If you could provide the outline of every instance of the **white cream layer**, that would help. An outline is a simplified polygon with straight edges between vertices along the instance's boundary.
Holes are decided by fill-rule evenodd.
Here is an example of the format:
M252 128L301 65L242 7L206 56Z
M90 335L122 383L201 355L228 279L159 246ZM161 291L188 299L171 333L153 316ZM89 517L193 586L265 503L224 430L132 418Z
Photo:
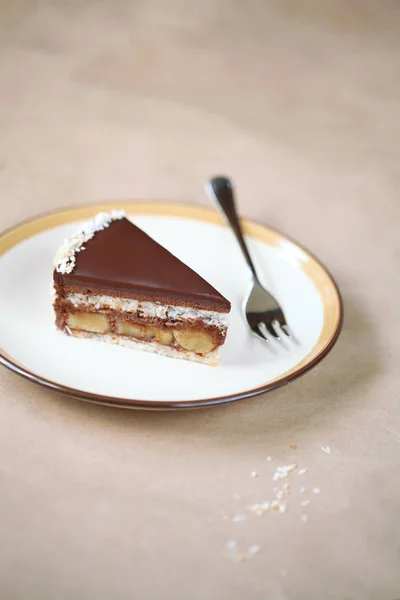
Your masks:
M215 311L210 311L179 306L168 305L150 302L141 302L137 300L103 295L95 296L73 293L65 297L77 308L87 305L93 306L96 310L107 309L131 313L141 312L145 317L165 319L201 319L204 323L224 329L228 326L229 313L222 313Z

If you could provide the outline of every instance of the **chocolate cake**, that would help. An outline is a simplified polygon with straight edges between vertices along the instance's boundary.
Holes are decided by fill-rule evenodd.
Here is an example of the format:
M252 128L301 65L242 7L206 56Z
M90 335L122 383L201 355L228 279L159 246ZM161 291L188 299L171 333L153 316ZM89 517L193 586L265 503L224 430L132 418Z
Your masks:
M79 231L65 240L55 258L53 278L54 285L53 300L57 327L66 333L77 337L98 339L132 348L138 348L167 356L183 358L214 365L218 363L218 352L226 337L230 304L222 295L200 276L127 219L123 210L99 214Z

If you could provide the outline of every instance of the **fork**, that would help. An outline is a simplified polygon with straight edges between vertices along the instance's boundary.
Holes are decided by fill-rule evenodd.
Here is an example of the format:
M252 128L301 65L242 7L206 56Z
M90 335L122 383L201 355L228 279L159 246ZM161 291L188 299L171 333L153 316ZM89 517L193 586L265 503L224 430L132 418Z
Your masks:
M238 215L235 206L234 194L232 182L226 177L218 176L209 180L206 185L206 191L210 198L215 201L222 210L236 237L248 266L252 274L252 283L243 305L243 311L244 317L252 333L263 340L269 342L268 334L277 341L281 341L281 331L286 336L296 341L292 332L287 324L284 312L276 300L261 284L244 238Z

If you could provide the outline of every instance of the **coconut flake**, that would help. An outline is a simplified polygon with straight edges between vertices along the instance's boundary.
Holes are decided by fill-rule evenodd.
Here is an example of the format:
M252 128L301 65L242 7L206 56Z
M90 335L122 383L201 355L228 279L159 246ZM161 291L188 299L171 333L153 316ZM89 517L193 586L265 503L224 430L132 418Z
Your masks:
M54 260L54 266L57 272L64 274L71 273L76 265L76 254L85 249L84 244L88 241L98 232L108 227L113 221L123 219L126 215L125 211L121 210L113 210L108 213L102 212L97 214L92 220L87 223L79 230L69 237L65 239Z
M243 521L247 519L247 516L243 513L242 513L233 517L233 522L239 522Z
M282 466L278 466L273 476L273 481L277 481L280 479L286 478L290 472L296 470L298 465L294 463L293 464Z
M268 502L264 502L262 503L258 503L248 506L247 509L252 512L258 516L263 516L265 512L267 512L268 511L270 507L270 503Z

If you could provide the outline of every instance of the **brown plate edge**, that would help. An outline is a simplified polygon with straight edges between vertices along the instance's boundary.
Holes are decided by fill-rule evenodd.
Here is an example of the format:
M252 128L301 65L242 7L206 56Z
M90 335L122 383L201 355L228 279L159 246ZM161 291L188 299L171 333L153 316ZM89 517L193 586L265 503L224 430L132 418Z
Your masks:
M278 230L253 220L243 219L245 226L255 226L264 228L276 234L299 248L317 264L326 274L337 296L338 317L329 340L319 352L312 359L307 361L308 355L302 359L300 363L306 363L298 368L294 367L286 374L262 386L234 394L212 398L182 401L144 400L117 398L86 392L65 386L39 376L20 365L0 349L0 364L26 379L44 387L71 397L93 403L113 407L143 410L169 410L189 408L198 408L228 403L253 397L273 390L292 382L311 370L329 353L337 341L342 328L344 311L343 306L343 300L338 286L333 276L321 261L305 247ZM198 219L224 226L222 219L212 209L199 205L185 203L162 201L123 201L115 202L81 205L44 213L18 223L0 234L0 241L6 234L11 233L21 227L39 222L46 218L58 215L72 213L79 211L92 211L107 210L121 206L128 210L134 206L168 210L162 216L174 215L176 209L191 209L200 213L208 214L209 219ZM70 221L81 220L74 217ZM23 238L31 237L35 232ZM192 216L186 218L196 218Z

